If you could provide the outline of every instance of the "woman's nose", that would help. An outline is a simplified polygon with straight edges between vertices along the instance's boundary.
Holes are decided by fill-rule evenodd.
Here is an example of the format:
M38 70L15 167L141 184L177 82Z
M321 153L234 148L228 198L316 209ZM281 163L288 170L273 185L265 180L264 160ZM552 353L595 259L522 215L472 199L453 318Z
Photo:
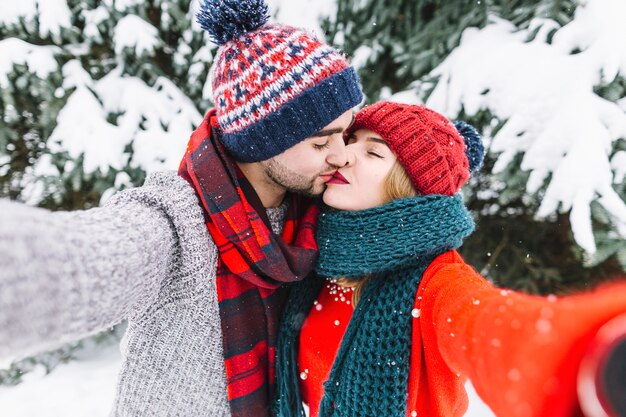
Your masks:
M354 146L347 145L345 150L346 156L346 164L343 166L353 166L356 161L357 156L355 151Z

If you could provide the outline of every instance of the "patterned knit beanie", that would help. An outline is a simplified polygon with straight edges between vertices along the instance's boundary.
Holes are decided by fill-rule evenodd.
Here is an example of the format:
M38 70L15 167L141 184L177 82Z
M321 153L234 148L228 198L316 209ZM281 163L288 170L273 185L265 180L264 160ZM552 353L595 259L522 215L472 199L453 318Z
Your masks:
M197 19L200 25L220 47L211 69L211 78L217 118L222 132L222 143L236 160L243 162L253 162L265 160L279 154L315 133L361 102L362 94L357 74L340 52L304 30L288 26L267 24L268 8L264 0L203 0Z
M369 129L381 135L406 171L412 183L421 195L433 194L454 195L473 173L479 169L483 161L484 151L480 135L472 126L464 122L452 123L442 115L421 105L410 105L384 101L365 107L356 114L354 123L346 134L349 134L359 129Z

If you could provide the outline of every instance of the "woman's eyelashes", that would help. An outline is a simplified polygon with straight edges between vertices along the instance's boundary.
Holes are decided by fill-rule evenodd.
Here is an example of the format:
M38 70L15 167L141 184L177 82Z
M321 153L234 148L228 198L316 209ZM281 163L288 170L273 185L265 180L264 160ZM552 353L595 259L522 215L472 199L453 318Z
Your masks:
M382 159L384 159L384 157L380 151L375 148L371 148L367 150L367 154L371 156L376 157Z
M346 146L358 145L361 144L361 146L365 152L365 155L382 159L386 158L385 157L385 152L382 152L379 145L373 142L365 140L360 140L354 135L350 135L345 139Z

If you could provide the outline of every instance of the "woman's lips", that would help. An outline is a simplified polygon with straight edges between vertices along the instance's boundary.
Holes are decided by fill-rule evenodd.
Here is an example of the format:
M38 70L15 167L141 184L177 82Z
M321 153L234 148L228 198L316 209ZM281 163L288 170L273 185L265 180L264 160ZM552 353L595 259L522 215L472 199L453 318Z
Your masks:
M326 184L350 184L350 182L338 171L336 171L329 181L326 182Z

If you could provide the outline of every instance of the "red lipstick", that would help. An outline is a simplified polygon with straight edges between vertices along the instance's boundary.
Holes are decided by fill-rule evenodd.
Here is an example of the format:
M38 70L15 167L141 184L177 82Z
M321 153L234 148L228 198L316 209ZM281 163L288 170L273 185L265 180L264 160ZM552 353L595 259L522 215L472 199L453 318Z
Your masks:
M350 184L350 182L338 171L336 171L333 175L330 180L325 183L329 184Z

